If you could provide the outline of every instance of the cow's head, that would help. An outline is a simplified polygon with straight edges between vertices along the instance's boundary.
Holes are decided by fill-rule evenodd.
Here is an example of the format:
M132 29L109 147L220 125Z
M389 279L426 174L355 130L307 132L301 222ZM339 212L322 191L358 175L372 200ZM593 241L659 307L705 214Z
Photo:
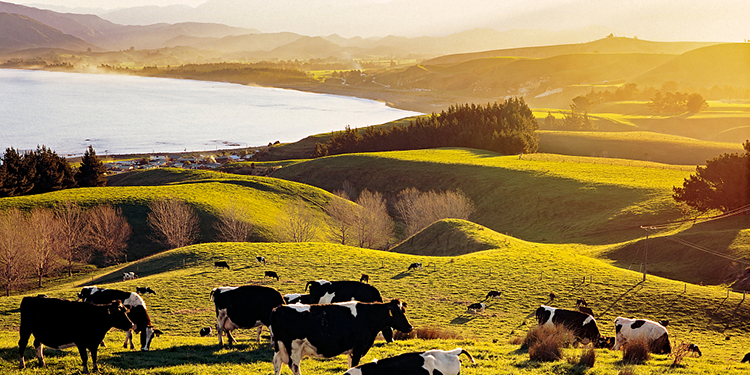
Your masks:
M132 322L129 318L127 314L130 311L119 301L113 301L108 307L108 315L110 316L112 325L115 328L123 330L128 330L134 327Z
M554 309L548 306L543 305L539 305L541 306L536 310L535 315L538 324L543 324L547 322L551 316Z
M406 307L407 306L405 302L401 302L399 299L395 299L386 304L388 308L388 325L400 331L405 333L410 332L413 328L411 324L408 321L405 315Z
M153 328L147 311L142 304L131 308L128 314L129 317L134 324L133 328L135 332L140 332L141 348L142 351L148 351L150 348L150 344L154 336L159 336L162 332Z

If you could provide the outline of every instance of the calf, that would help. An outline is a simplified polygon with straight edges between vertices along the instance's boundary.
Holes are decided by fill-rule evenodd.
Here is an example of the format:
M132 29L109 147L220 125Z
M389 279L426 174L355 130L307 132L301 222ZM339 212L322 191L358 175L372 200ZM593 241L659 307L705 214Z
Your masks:
M212 330L211 327L203 327L199 332L200 336L203 337L211 335Z
M156 295L155 291L154 291L149 287L136 287L136 293L140 294L141 295L151 294Z
M449 351L437 350L432 350L424 352L408 353L360 365L347 371L344 375L389 375L393 374L426 375L440 374L445 375L459 375L461 367L460 354L466 354L471 362L475 363L473 357L466 351L460 348Z
M653 321L642 319L632 319L621 317L615 318L616 341L613 350L617 350L628 341L639 339L643 339L647 341L651 352L658 354L667 354L671 353L671 348L667 329L658 323Z
M278 282L280 278L279 276L276 272L272 271L265 271L264 275L264 279L267 277L276 278Z
M483 303L475 303L468 306L468 310L467 311L475 313L484 312L486 305Z
M547 326L558 325L562 325L571 331L575 337L585 341L588 340L595 342L601 336L595 320L592 316L577 311L565 310L542 305L535 311L535 316L538 324Z
M283 297L284 301L285 299L286 304L293 304L295 303L310 304L312 303L311 298L309 294L287 294L283 295Z
M305 290L310 289L310 302L314 304L328 304L338 302L343 302L355 300L361 302L384 302L378 289L373 286L359 282L353 281L335 281L331 282L324 280L318 280L316 281L310 281L306 283ZM390 327L383 330L383 336L386 342L393 342L393 333Z
M502 293L498 291L489 291L486 296L484 300L485 301L490 298L500 299Z
M276 307L284 304L284 300L280 293L272 288L254 285L236 287L221 287L211 290L210 297L214 301L217 319L217 332L220 346L223 346L223 334L225 330L230 343L237 343L231 334L232 330L238 328L257 328L257 340L259 344L262 326L270 326L270 313Z
M300 375L300 361L305 356L312 356L320 358L329 358L344 354L349 354L349 367L356 366L373 344L378 332L388 327L394 327L403 332L410 332L412 328L405 315L406 305L399 300L393 300L387 303L376 302L368 303L354 301L325 305L305 305L299 304L278 306L272 313L270 330L275 354L273 358L274 374L279 375L283 364L287 364L294 374Z
M697 354L698 357L701 357L702 355L701 351L697 345L692 343L690 343L687 347L687 352Z
M266 259L262 256L256 256L256 260L258 263L262 263L265 267L266 263Z
M111 289L103 289L95 286L84 287L79 294L79 299L85 302L93 304L105 304L117 300L121 301L124 306L129 308L128 315L129 319L133 322L133 329L126 332L126 338L123 347L126 348L135 349L132 341L133 331L140 334L141 351L146 351L150 350L150 344L154 336L158 336L162 334L160 330L154 329L148 313L146 305L142 298L137 293Z
M365 274L362 274L361 279L360 277L360 282L363 283L369 283L369 275Z
M107 332L112 328L130 330L133 326L126 313L127 309L118 301L103 305L95 305L52 298L26 297L21 301L20 310L20 338L18 344L18 350L20 361L19 369L25 368L24 354L30 335L34 335L34 344L36 355L41 366L45 366L43 351L44 344L57 350L77 346L83 365L82 373L88 373L88 357L87 348L91 355L93 366L93 371L98 371L97 356L98 345L104 338Z
M216 261L214 264L214 269L219 268L225 268L229 270L230 268L230 267L226 261Z
M124 273L123 274L123 281L132 280L137 278L137 275L133 272L126 272Z
M422 264L417 262L418 263L413 263L408 267L407 271L419 269L422 270Z

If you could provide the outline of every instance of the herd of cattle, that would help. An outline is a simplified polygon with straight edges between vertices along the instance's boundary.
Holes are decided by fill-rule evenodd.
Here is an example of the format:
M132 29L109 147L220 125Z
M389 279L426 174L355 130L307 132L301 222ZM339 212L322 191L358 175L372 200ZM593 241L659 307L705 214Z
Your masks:
M363 274L360 281L308 281L305 287L306 294L281 294L274 288L257 285L213 288L208 297L214 301L217 322L216 331L220 346L225 332L229 343L237 343L231 332L238 328L257 328L257 343L264 325L269 329L273 354L274 375L279 375L284 364L295 374L300 374L300 363L303 357L331 358L343 354L348 354L349 375L390 374L460 374L460 354L465 354L474 363L472 355L460 348L449 351L433 350L417 353L407 353L395 357L360 365L360 360L372 346L379 332L387 342L393 342L393 329L406 333L413 329L406 316L407 304L398 299L385 302L377 288L366 283L370 278ZM140 333L140 350L148 351L153 338L162 333L152 325L144 300L139 294L156 294L149 288L137 288L137 293L89 286L82 289L77 302L41 296L23 298L20 308L21 317L19 346L20 368L25 368L24 354L30 335L34 335L34 348L40 365L44 366L43 346L59 349L77 346L83 363L83 372L88 373L87 349L91 354L93 370L97 372L97 349L110 327L125 330L126 338L123 347L133 349L132 334ZM672 353L665 322L619 317L615 319L615 338L602 336L591 311L584 300L577 300L578 312L542 305L534 312L536 320L540 326L562 325L570 329L575 337L585 343L590 342L596 347L618 350L632 339L645 339L652 352L662 354ZM484 311L486 304L482 302L468 306L474 312ZM501 292L491 290L484 299L500 298ZM211 334L211 327L205 327L199 332L203 336ZM688 349L700 355L698 347L692 344ZM409 270L422 268L420 263L410 265Z

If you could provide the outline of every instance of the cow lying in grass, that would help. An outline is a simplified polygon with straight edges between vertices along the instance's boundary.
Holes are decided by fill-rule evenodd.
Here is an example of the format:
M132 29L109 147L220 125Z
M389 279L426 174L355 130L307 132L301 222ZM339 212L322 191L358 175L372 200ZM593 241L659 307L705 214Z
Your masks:
M457 348L451 351L433 350L423 352L407 353L393 357L375 361L357 366L348 370L344 375L389 375L393 374L426 375L434 375L438 374L447 375L459 375L461 367L460 354L465 354L473 364L475 361L469 353L461 348Z

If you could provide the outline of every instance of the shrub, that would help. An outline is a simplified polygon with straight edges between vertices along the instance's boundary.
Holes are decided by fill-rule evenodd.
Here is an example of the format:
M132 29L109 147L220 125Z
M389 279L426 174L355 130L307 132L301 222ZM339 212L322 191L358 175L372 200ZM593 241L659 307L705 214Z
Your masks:
M625 367L619 371L618 375L635 375L635 372L633 368L629 367Z
M629 341L624 345L623 358L623 362L626 363L639 364L644 362L650 358L649 347L648 342L644 339L637 339Z
M593 347L589 347L589 348L583 350L579 359L578 364L578 365L585 366L590 368L595 366L594 365L596 360L596 355L595 351Z
M574 339L573 334L566 328L562 326L538 326L531 328L523 342L521 349L528 348L530 359L536 361L555 361L562 358L562 348L571 345Z
M416 328L407 334L399 331L394 331L394 340L399 340L420 339L424 340L445 339L461 339L461 336L457 333L453 331L447 330L441 327L433 326L428 326L430 327Z
M690 344L685 342L683 342L674 349L670 355L673 360L672 366L679 366L683 358L689 354L688 348Z

